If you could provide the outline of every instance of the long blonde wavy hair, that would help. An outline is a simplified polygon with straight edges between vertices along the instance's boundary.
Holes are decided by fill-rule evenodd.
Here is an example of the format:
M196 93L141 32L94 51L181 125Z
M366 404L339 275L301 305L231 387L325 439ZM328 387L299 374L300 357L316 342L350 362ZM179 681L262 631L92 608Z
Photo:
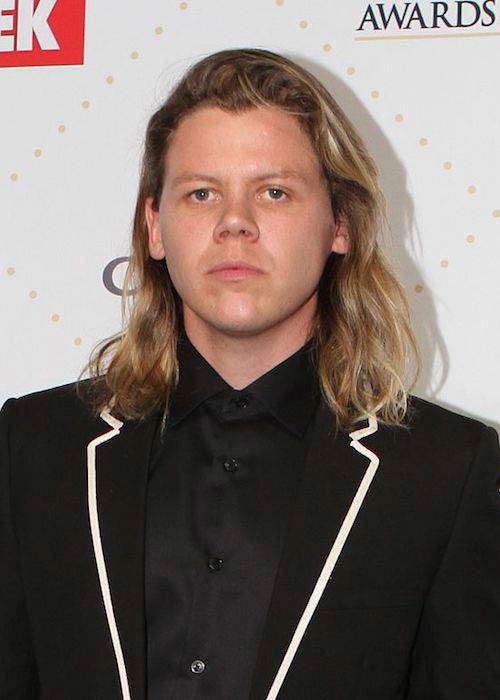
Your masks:
M182 304L168 273L165 261L154 260L149 253L145 206L146 199L152 197L154 208L158 208L163 185L164 160L170 137L182 118L202 106L214 106L234 113L265 105L278 108L294 116L306 131L322 165L329 188L334 216L346 219L349 235L349 250L345 256L331 254L320 280L317 309L312 329L314 354L322 395L336 417L337 426L347 429L367 415L374 415L383 423L401 425L407 410L406 376L410 358L419 356L409 321L407 305L402 289L381 253L378 238L384 222L384 203L377 181L377 170L358 134L328 91L313 75L292 61L263 49L224 50L207 57L192 66L148 123L133 229L132 250L124 290L124 326L122 332L97 346L89 362L91 400L97 410L110 406L121 418L138 420L161 407L166 418L169 401L178 379L177 344L182 324Z

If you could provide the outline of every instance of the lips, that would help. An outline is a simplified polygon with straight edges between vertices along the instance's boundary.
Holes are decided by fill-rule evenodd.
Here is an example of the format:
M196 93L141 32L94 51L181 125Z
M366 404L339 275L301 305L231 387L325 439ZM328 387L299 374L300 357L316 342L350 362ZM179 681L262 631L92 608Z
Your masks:
M221 283L235 284L244 282L246 280L257 278L264 274L264 271L258 267L242 260L226 260L210 268L208 271L209 276Z
M262 274L263 270L245 261L239 260L230 260L219 263L208 270L208 274L228 273L257 274Z

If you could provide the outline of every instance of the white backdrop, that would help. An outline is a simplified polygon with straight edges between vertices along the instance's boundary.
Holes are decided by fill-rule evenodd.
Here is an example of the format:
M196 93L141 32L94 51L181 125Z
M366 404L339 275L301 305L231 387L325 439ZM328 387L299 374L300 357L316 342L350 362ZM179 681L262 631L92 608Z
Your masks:
M368 2L332 0L190 0L183 2L152 0L142 4L91 0L86 9L84 64L5 68L9 13L0 14L0 84L1 105L0 156L0 221L1 367L0 404L5 398L75 380L95 342L119 329L121 300L104 286L101 274L111 260L127 254L143 134L149 116L187 66L206 54L223 48L256 46L284 53L313 71L330 88L365 139L378 164L389 207L391 238L386 247L406 288L426 366L414 393L500 426L500 276L500 190L497 172L500 151L498 67L500 59L500 27L494 1L482 4L479 18L472 3L462 3L460 23L455 2L449 4L448 23L431 17L432 2L410 3L404 23L386 14L386 29L376 5L369 6L375 15L360 28ZM113 280L119 285L123 265L117 267ZM401 16L406 3L395 2ZM10 64L17 62L15 51L9 55Z

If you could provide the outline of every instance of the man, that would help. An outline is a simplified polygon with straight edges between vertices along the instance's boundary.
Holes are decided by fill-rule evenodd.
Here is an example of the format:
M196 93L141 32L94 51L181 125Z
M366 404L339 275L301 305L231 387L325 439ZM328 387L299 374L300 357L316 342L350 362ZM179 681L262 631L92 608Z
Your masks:
M102 346L91 363L92 380L7 402L2 412L2 498L1 697L13 699L235 699L486 700L500 697L499 592L499 449L494 430L407 395L402 381L412 344L403 293L377 248L381 203L374 166L348 120L322 85L296 64L264 50L236 50L218 53L195 64L149 123L134 227L128 286L134 290L131 313L124 332Z

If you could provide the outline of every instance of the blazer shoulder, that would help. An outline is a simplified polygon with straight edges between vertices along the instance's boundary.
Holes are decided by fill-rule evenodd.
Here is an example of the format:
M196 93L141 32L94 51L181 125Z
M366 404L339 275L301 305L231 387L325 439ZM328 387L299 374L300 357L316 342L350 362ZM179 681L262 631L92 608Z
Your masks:
M58 432L64 438L64 431L71 425L89 425L95 423L96 418L90 405L85 399L85 391L89 386L91 379L79 383L75 382L9 399L5 403L1 412L2 423L9 424L10 428L14 430L20 428L30 434L37 433L53 433Z
M416 430L425 430L430 429L435 430L456 431L461 430L468 434L477 435L483 432L488 426L483 422L477 419L472 418L441 406L419 397L411 395L408 402L408 428Z
M472 458L480 443L485 439L498 442L498 436L495 430L479 420L468 417L415 396L411 396L408 405L407 429L403 431L407 434L406 438L413 447L426 453L433 452L442 456L446 453L450 456Z

